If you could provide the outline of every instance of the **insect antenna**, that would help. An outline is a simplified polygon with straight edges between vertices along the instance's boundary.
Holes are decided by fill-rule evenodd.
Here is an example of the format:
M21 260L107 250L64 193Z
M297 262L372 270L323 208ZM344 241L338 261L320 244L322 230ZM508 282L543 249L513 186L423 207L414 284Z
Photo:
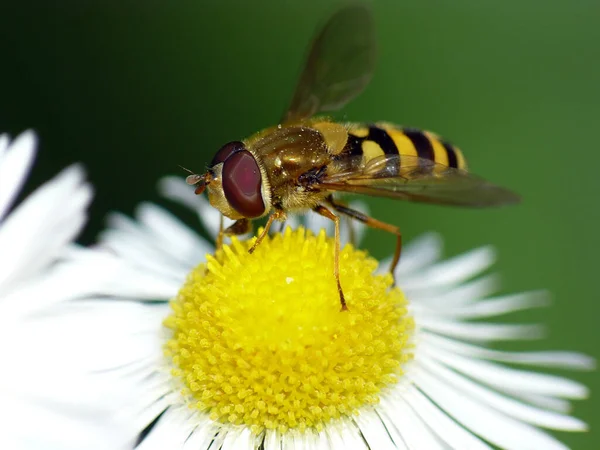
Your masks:
M180 165L177 165L182 169L190 174L186 178L186 183L196 187L195 192L198 195L202 194L206 188L207 182L207 177L208 173L201 175L197 174L190 170Z

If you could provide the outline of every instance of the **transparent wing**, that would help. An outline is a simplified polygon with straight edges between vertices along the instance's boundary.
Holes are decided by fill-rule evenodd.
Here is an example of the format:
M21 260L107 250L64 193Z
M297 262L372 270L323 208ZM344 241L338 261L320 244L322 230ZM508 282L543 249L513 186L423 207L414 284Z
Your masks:
M332 167L331 174L325 177L319 185L319 189L393 198L410 201L469 207L491 207L518 203L521 199L514 193L460 169L453 168L422 158L403 155L385 155L373 159L365 164L361 164L362 156L345 158L335 162Z
M291 122L307 118L321 112L338 110L360 93L370 81L374 71L376 55L376 43L373 20L369 9L362 5L354 5L342 9L332 16L315 40L312 46L290 106L283 118L283 122Z

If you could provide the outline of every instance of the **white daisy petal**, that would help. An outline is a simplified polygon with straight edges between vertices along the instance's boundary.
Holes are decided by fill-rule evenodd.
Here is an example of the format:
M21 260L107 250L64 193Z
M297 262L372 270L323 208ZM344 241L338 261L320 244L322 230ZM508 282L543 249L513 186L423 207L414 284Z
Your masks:
M477 384L437 363L433 360L425 357L421 357L419 363L423 369L440 377L448 385L472 399L477 399L483 403L509 416L531 424L546 428L571 431L583 431L587 428L584 423L574 418L564 415L547 411L516 401ZM510 385L511 380L506 378L505 383Z
M465 281L480 273L490 267L495 260L495 251L490 247L482 247L425 269L405 280L402 284L403 289L431 288L433 286L451 286Z
M305 223L306 227L316 234L322 229L326 230L327 235L333 235L334 225L333 221L322 216L312 211L308 211L305 216Z
M281 438L277 431L269 429L270 430L266 430L265 434L264 449L266 450L277 449L281 449Z
M284 226L288 226L294 229L298 228L301 224L301 221L299 215L291 213L287 215L287 218Z
M441 336L428 333L421 336L421 340L426 342L435 346L460 355L502 362L545 367L566 368L573 370L591 370L595 368L595 362L593 358L581 354L570 352L551 351L537 352L509 352L493 350L459 341Z
M423 305L430 309L435 309L443 307L450 311L454 307L459 307L471 305L492 294L498 290L499 282L497 275L492 274L483 276L447 290L441 290L437 288L430 289L426 288L414 289L409 289L403 288L404 293L410 298L413 305ZM402 285L402 280L399 280L399 284Z
M535 394L577 399L585 398L589 395L587 388L578 382L555 376L514 369L490 362L466 358L458 355L428 346L423 346L422 353L427 355L440 362L481 382L501 389L506 386L513 391L521 391Z
M451 419L418 390L412 387L402 395L406 401L420 417L423 422L429 424L440 439L447 443L450 448L460 449L481 450L491 449L487 444L465 429Z
M440 258L442 249L442 241L440 236L434 233L427 233L403 246L401 258L394 274L398 280L402 280L419 271L423 268L432 264ZM380 263L378 271L387 271L391 263L392 258L390 257L385 259ZM406 286L402 286L403 291Z
M0 133L0 165L3 164L3 161L5 157L5 152L6 154L9 144L9 137L6 133L2 133L1 135Z
M228 432L223 430L220 430L214 437L207 448L209 450L221 450L224 442L228 434Z
M426 307L423 305L415 305L415 310L420 310L432 316L440 316L463 319L472 319L492 317L518 311L546 306L549 304L548 297L545 292L527 293L512 295L490 299L480 301L473 305L462 306L448 305L437 305L432 308Z
M384 412L378 411L377 414L381 421L385 429L387 434L392 441L398 449L403 450L409 450L410 448L408 442L404 438L398 428L403 429L408 425L404 422L403 417L391 418L386 414Z
M344 443L344 448L351 448L359 450L369 450L366 442L359 429L355 426L354 422L345 421L340 424L339 433ZM333 448L341 448L337 446Z
M466 339L487 342L504 340L508 341L513 340L529 340L538 339L544 335L544 328L537 325L519 325L487 323L472 323L441 319L424 315L419 320L419 326L425 330L429 330L433 332L461 339Z
M285 433L280 435L279 440L280 438L280 446L274 448L278 449L287 450L300 450L302 445L298 442L297 435L293 432L289 433ZM311 437L307 437L307 442Z
M499 447L513 449L546 449L551 450L568 448L548 434L532 426L511 418L459 392L447 387L444 380L439 379L425 371L420 371L414 379L420 389L457 421L483 438Z
M181 285L182 279L175 279L159 269L155 271L142 267L136 267L137 264L130 264L104 249L90 254L79 255L75 265L80 267L72 270L81 271L83 277L89 280L88 292L119 296L125 298L134 298L140 300L156 300L163 301L168 300L175 296ZM102 276L89 277L94 274L102 274ZM185 277L185 273L180 273L178 277Z
M330 449L339 449L350 448L358 450L363 450L367 449L365 442L356 432L355 428L343 423L339 423L335 426L331 427L326 430L326 434Z
M514 397L522 400L527 403L537 406L545 410L550 410L565 414L571 412L572 408L570 401L553 397L544 396L524 393L521 391L514 391L510 389L504 389L505 392Z
M92 191L90 186L83 184L83 172L80 167L74 166L63 172L31 195L4 221L0 230L0 248L2 248L2 257L11 262L10 266L0 273L0 292L9 290L57 257L68 242L75 238L84 224L86 217L84 209L91 199ZM56 211L57 205L63 205L63 208Z
M253 450L257 447L254 446L255 440L252 434L248 428L244 428L242 429L236 429L227 433L224 440L220 450Z
M34 159L37 140L33 132L25 132L11 143L6 135L0 136L0 268L0 343L0 351L3 361L9 361L10 369L0 372L0 393L4 426L0 438L0 448L29 450L38 449L74 450L84 448L96 450L123 450L132 446L133 442L129 420L121 421L121 415L113 409L120 404L112 392L125 394L128 390L125 385L117 383L110 395L106 387L106 379L95 372L105 359L96 354L92 363L91 347L83 344L89 330L78 328L72 316L68 319L61 315L61 307L79 296L89 294L85 281L91 279L90 272L78 272L79 266L65 262L79 251L72 242L83 226L87 217L86 210L92 196L92 187L85 182L83 169L77 165L68 168L40 187L14 208L13 204L19 193ZM111 340L99 339L108 330L105 322L92 342L101 348L99 354L103 356L104 344ZM135 346L121 344L129 361Z
M208 448L218 431L218 426L207 418L198 417L194 417L193 422L195 426L191 433L182 446L182 450L203 450Z
M387 416L387 428L394 427L409 449L428 449L435 450L444 448L432 431L414 412L406 403L403 398L397 398L392 402L382 402L382 418Z
M171 249L171 254L187 267L192 267L198 263L199 258L203 258L205 254L212 250L207 242L202 239L172 215L163 209L151 204L142 204L139 209L137 215L140 221L146 226L153 237L158 240L157 245L161 245Z
M192 431L191 426L188 420L191 414L188 411L186 415L181 409L169 409L163 414L146 437L141 442L136 448L139 450L161 450L175 446L181 448Z
M397 448L392 440L379 416L373 411L364 411L359 414L357 418L354 419L365 440L371 449L384 450L396 450Z
M204 248L200 245L195 248L198 252L196 261L190 261L190 255L186 255L188 261L182 261L180 256L170 243L158 242L151 231L143 224L139 225L127 218L119 214L114 214L108 217L113 229L107 231L101 235L100 245L130 260L146 270L162 273L177 280L181 280L181 274L191 269L206 253L208 246ZM153 243L148 246L148 242Z
M32 131L26 131L21 134L9 145L8 135L0 135L0 223L14 201L26 179L28 173L34 160L37 146L37 139L35 135Z

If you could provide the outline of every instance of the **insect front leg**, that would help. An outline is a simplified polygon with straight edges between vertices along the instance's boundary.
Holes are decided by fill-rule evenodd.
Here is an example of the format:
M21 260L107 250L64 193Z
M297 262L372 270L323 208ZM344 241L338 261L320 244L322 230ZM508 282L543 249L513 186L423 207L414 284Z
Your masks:
M253 253L257 247L267 235L271 227L272 223L276 220L285 221L286 217L285 213L281 210L277 210L270 215L265 226L263 230L249 250L249 253Z
M335 226L335 236L334 259L334 276L336 280L339 296L340 296L341 310L344 311L348 310L344 295L342 290L339 273L340 238L340 218L334 214L324 206L320 205L314 208L314 211L323 216L333 221Z
M398 264L400 258L402 246L402 237L399 227L385 223L364 214L360 212L347 207L340 204L335 201L331 195L327 199L328 203L338 212L357 220L373 228L383 230L396 235L397 239L396 247L390 268L390 272L393 278L393 284L395 287L396 283L395 270Z
M216 250L220 250L222 248L224 237L224 218L223 214L220 214L219 227L218 236L217 234L216 243Z

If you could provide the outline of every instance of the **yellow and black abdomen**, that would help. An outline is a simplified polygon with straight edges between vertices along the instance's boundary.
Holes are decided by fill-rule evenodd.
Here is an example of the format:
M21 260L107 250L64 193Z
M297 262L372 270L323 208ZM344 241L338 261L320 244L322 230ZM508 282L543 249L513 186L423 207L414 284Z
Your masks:
M404 156L406 164L414 165L415 157L434 162L441 165L466 170L467 166L465 159L460 149L445 141L433 133L416 129L396 126L386 123L367 124L348 124L348 140L343 152L344 154L363 155L363 164L374 158L387 154L392 155L400 155L398 171L402 170Z

